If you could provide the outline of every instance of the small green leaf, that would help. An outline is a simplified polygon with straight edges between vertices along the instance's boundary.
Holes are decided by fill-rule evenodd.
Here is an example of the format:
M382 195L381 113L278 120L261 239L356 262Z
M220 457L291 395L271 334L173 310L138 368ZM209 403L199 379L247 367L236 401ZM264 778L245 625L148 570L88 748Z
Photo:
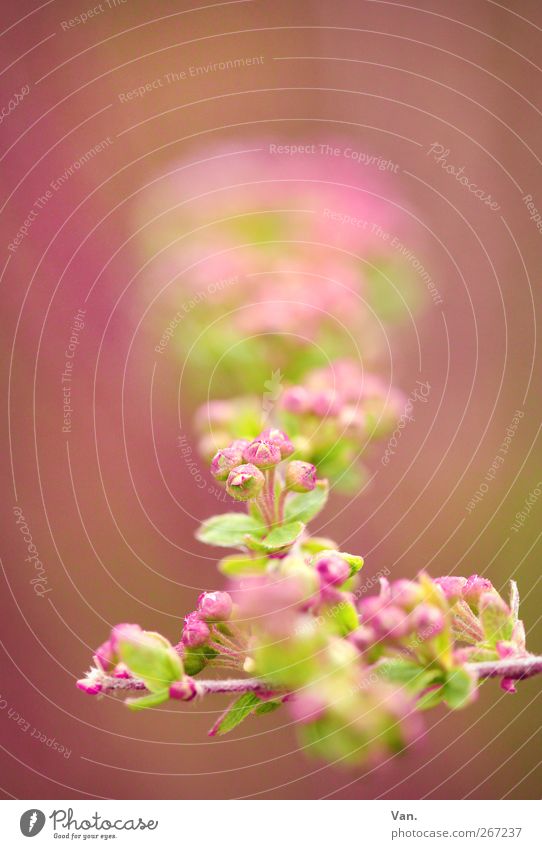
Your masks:
M487 596L483 596L481 602L479 615L485 635L485 642L494 647L498 641L507 641L511 639L514 625L514 619L507 606L499 596L494 597L487 593Z
M476 688L476 680L463 668L459 667L449 672L443 686L443 698L449 707L455 709L463 707L471 701Z
M272 530L266 537L262 539L262 545L269 551L275 551L283 548L292 545L304 530L305 525L299 521L295 521L278 527Z
M260 538L255 537L250 534L246 534L244 537L244 546L251 551L261 553L265 553L267 550L267 548Z
M351 576L355 574L361 570L364 564L364 560L363 557L339 551L338 553L340 557L344 559L350 565L351 569Z
M425 693L417 700L416 704L417 710L427 710L437 706L444 700L444 686L439 686L433 689L432 689Z
M162 642L164 638L159 639L151 633L142 632L136 639L120 639L119 646L119 655L121 660L135 676L143 679L148 690L154 693L158 693L173 682L180 679L183 673L183 667L179 656L171 646Z
M417 693L436 683L442 679L442 671L435 669L429 669L419 665L415 662L401 659L391 659L378 666L378 669L385 678L391 682L404 685L410 692Z
M245 536L249 534L258 537L264 533L265 529L261 522L255 517L242 513L235 513L231 512L214 516L204 522L196 532L196 538L201 541L213 545L227 547L245 546Z
M287 522L300 521L306 524L310 521L322 510L326 503L328 496L329 489L327 481L323 480L317 482L315 487L312 491L305 493L298 493L289 496L285 507L285 518Z
M236 727L245 719L261 704L261 700L253 693L244 693L232 704L218 722L209 733L211 736L218 735L223 735L230 732Z
M336 544L333 540L321 537L309 537L300 544L303 551L309 554L316 554L322 551L333 549L336 549Z
M269 561L266 556L252 557L249 555L232 555L226 557L219 561L218 568L221 573L229 577L236 577L257 574L261 574L265 572Z
M350 577L351 577L361 570L364 564L364 560L361 556L355 555L340 551L328 549L319 552L315 557L313 563L325 556L339 556L349 564L350 568Z
M349 602L341 602L332 608L332 614L333 622L339 634L344 637L359 627L359 619L357 611L353 604Z
M273 712L281 706L282 702L269 700L270 701L264 701L258 706L256 708L254 712L258 715L262 715Z
M125 704L132 710L143 710L141 709L156 707L169 699L169 693L168 689L163 689L159 691L139 698L130 698L125 700Z

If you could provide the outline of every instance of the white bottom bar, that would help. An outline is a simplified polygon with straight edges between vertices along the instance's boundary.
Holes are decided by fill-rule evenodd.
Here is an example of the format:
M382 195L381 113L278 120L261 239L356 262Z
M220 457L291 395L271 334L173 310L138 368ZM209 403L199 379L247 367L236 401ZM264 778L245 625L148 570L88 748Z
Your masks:
M104 846L152 845L165 849L188 846L192 849L244 849L250 847L269 849L285 846L292 849L308 846L312 849L358 848L385 849L404 846L441 847L501 846L533 849L542 845L540 823L540 803L536 801L319 801L189 801L185 800L51 801L8 801L0 803L2 846L28 846L28 838L37 837L36 846L77 844Z

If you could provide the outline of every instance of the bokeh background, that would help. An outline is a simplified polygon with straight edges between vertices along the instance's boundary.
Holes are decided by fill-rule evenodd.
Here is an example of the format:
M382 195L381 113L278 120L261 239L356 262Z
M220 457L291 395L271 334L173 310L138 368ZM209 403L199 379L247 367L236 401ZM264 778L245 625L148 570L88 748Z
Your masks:
M393 3L256 0L225 3L113 0L93 6L59 0L24 2L2 9L1 239L0 252L3 391L2 671L0 682L1 786L6 798L534 798L540 796L540 680L524 681L513 698L487 682L476 705L455 714L436 711L416 748L366 772L348 772L304 758L282 712L245 725L229 738L213 742L205 736L222 701L131 715L118 701L88 699L74 688L94 648L117 621L134 621L178 639L181 617L201 590L217 584L212 551L192 539L196 524L218 508L204 464L197 467L208 484L198 488L178 441L183 432L192 445L191 417L196 397L221 394L206 372L191 368L176 345L155 352L164 328L187 298L179 268L189 265L194 240L189 227L214 209L197 207L195 193L234 183L220 199L234 212L262 201L254 171L246 170L252 191L240 190L245 152L276 144L339 144L393 162L394 172L348 162L352 204L364 218L376 192L388 225L427 270L443 302L436 305L418 274L418 300L411 319L390 326L379 367L407 394L419 378L432 386L427 404L418 406L391 464L383 469L376 454L372 486L356 497L332 497L320 526L348 549L366 555L365 579L386 568L394 576L483 572L501 589L512 576L518 581L531 650L540 651L540 504L536 496L519 531L514 520L542 479L540 428L541 365L537 350L542 236L523 198L542 208L540 170L542 14L537 0ZM202 72L129 99L119 96L169 74L245 57L262 57L258 64ZM483 482L517 409L523 414L501 467L472 511L467 506ZM442 167L429 150L436 143L449 152L446 160L497 201L492 210ZM63 431L63 371L75 321L70 432ZM171 204L183 203L182 253L169 253L165 264L155 258L179 223ZM37 574L15 518L23 514L42 566L40 583L30 584ZM317 155L302 164L332 182L335 162ZM102 148L53 189L49 186L96 144ZM218 240L211 225L196 242L211 254ZM239 164L231 170L226 156L207 169L200 161L229 150ZM33 209L26 236L9 249ZM304 221L296 218L296 238L302 238ZM297 163L283 158L291 179ZM315 192L307 217L319 208Z

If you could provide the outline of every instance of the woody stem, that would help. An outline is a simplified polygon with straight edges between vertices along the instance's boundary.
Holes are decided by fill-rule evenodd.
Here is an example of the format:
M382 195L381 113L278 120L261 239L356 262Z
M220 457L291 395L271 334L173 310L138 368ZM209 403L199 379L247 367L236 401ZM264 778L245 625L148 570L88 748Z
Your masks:
M479 662L475 663L466 663L466 669L476 674L479 679L497 677L508 678L516 680L528 678L542 673L542 656L529 655L525 656L501 660Z

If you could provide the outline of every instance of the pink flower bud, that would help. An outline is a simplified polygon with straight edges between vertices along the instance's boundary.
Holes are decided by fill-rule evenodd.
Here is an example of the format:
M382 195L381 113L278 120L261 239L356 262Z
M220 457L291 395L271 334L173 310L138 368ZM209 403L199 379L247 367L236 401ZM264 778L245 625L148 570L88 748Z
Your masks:
M438 585L444 594L447 600L454 604L462 596L463 590L467 582L466 578L453 576L446 576L434 579L434 583Z
M322 390L314 394L311 401L311 409L318 417L323 418L328 416L335 417L340 414L342 407L341 400L333 390Z
M409 621L412 629L416 631L421 638L426 639L432 638L438 634L444 629L445 621L442 612L435 606L428 604L421 604L415 608L409 616Z
M172 699L176 699L185 701L189 701L195 698L197 694L196 683L193 678L186 676L181 680L173 683L169 689L169 697Z
M389 599L396 604L406 609L411 609L422 600L423 592L419 584L414 581L404 579L400 579L390 584L389 593Z
M228 593L216 591L217 592L205 592L200 595L198 599L198 614L201 619L208 622L219 622L229 620L232 610L232 599Z
M353 644L359 651L363 652L376 643L378 640L377 634L373 628L365 625L362 625L348 635L347 640Z
M210 630L206 622L200 619L198 613L194 612L185 617L182 638L182 643L189 648L193 648L204 645L207 641L210 635Z
M250 443L250 439L244 439L240 438L232 441L229 447L233 449L238 450L242 455L245 449Z
M310 398L309 394L305 388L300 386L294 386L285 390L281 398L281 405L284 410L295 415L299 415L308 412L310 404Z
M513 694L517 693L515 682L512 678L502 678L500 684L501 688L506 692Z
M261 433L259 438L271 443L279 449L282 459L285 459L295 452L294 446L287 435L282 431L276 428L270 428L265 430Z
M412 629L409 622L409 618L401 608L393 605L386 605L372 618L372 625L375 631L380 638L386 638L399 639L407 635Z
M227 481L226 486L228 494L237 500L246 501L253 499L259 496L263 489L265 481L264 475L255 465L248 463L236 467L230 471Z
M490 581L476 574L472 574L467 580L462 592L463 599L474 609L478 607L480 600L482 594L492 591L493 587Z
M316 487L316 468L313 464L296 460L289 463L286 472L286 488L295 492L310 492Z
M350 576L351 570L349 564L342 558L338 555L331 554L317 560L315 567L319 575L321 582L324 586L330 585L341 586Z
M380 611L384 607L386 602L381 597L372 596L358 601L358 609L360 613L360 616L363 622L368 624L372 624L372 620Z
M246 463L252 464L260 469L268 469L277 465L281 460L281 451L275 444L269 441L261 439L256 439L250 443L245 449L243 453L243 457Z
M216 480L222 481L226 480L231 470L236 466L242 463L243 458L241 449L230 446L229 447L219 450L214 456L211 462L211 473Z

